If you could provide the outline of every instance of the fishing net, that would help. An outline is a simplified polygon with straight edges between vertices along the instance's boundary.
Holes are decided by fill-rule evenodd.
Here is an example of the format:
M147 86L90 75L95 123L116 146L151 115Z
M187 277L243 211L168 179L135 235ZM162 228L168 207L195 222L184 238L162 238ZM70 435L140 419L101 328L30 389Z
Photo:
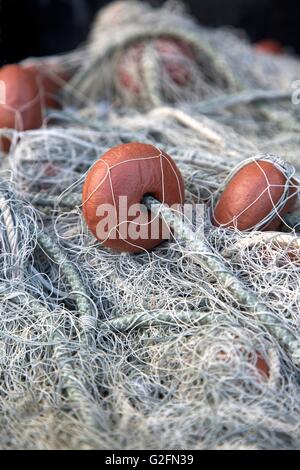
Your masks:
M114 3L98 14L87 44L83 46L81 63L66 90L65 103L75 105L82 105L88 97L91 101L108 98L116 106L135 106L149 108L165 103L192 101L249 88L264 89L290 89L292 81L299 77L299 62L286 54L281 57L266 56L255 52L241 32L228 29L212 30L200 26L184 12L182 5L175 2L167 2L159 11L139 2L122 1ZM70 94L70 88L76 92Z
M261 232L258 224L251 233L212 226L212 208L231 177L246 163L264 159L282 168L287 179L286 191L298 178L298 106L291 104L291 81L298 77L299 61L289 56L275 58L255 53L247 42L230 31L209 31L197 25L179 7L167 6L158 11L138 2L117 2L99 13L87 44L67 56L52 58L53 63L73 68L73 78L62 93L63 111L48 111L42 129L23 132L1 131L14 137L9 155L2 163L0 187L0 310L0 446L4 449L80 449L294 449L300 447L300 326L299 305L300 241L299 234L300 206L285 218L281 232ZM176 162L184 178L186 203L190 204L192 216L183 218L149 197L146 202L157 216L163 218L172 231L171 237L153 250L139 254L119 253L106 248L89 232L82 214L82 187L87 171L105 151L115 146L133 141L148 143L169 154ZM196 81L180 91L167 72L162 81L155 77L160 88L153 101L147 94L135 101L122 93L114 81L117 56L129 59L138 42L140 59L155 58L154 69L161 64L161 37L189 44L200 58L189 70ZM279 213L282 199L269 215L270 219ZM141 81L143 90L153 82ZM180 57L186 65L192 58Z

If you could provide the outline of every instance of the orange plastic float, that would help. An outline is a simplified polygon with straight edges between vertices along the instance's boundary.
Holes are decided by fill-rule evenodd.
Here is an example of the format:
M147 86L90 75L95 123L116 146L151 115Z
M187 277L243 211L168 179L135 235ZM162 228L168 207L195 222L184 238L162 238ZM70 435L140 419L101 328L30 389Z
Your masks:
M35 75L32 71L25 69L18 65L8 65L1 68L0 73L0 81L2 82L3 100L0 104L0 128L14 129L20 131L35 129L41 127L43 121L42 104L38 86ZM0 137L0 145L3 151L7 152L10 147L10 140L5 137Z
M172 158L152 145L134 142L135 143L124 144L111 149L102 156L91 169L86 178L83 189L83 213L88 226L97 239L102 242L104 246L118 251L137 252L152 249L163 241L166 228L161 219L155 217L148 211L141 207L141 201L145 195L151 195L160 201L170 206L176 204L181 205L184 201L184 183L181 174Z

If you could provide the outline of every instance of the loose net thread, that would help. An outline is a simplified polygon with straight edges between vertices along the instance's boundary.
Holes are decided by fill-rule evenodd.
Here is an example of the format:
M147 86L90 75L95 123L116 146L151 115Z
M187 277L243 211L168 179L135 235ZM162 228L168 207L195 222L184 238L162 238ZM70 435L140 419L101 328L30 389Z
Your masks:
M238 135L230 128L216 123L203 115L196 119L182 111L169 108L159 108L145 116L135 114L128 118L111 115L108 120L94 119L90 121L76 118L75 114L69 114L68 118L70 122L66 122L64 113L55 113L55 126L46 127L42 129L18 134L19 141L9 164L13 178L18 188L22 193L35 194L40 198L50 195L59 195L63 198L65 191L81 191L77 184L83 181L86 172L99 156L112 147L124 143L135 141L149 143L166 150L182 164L182 172L187 167L186 178L194 178L189 173L192 165L199 189L206 182L197 177L198 165L207 166L207 177L210 172L217 178L218 168L226 170L233 162L237 162L253 153L257 153L257 147L250 141ZM213 177L209 184L214 185ZM223 154L227 154L228 160L224 158ZM178 143L178 133L181 138Z
M3 162L3 178L12 180L13 185L3 182L0 189L1 296L0 361L0 448L110 448L217 449L226 448L299 449L299 268L300 252L298 226L299 208L285 221L285 233L241 232L211 227L211 210L229 178L243 165L255 157L271 159L285 172L289 186L294 175L293 170L274 154L297 164L297 112L289 103L283 83L286 61L295 73L295 61L286 58L282 61L256 59L261 66L273 68L279 92L249 91L194 104L185 104L174 109L162 105L142 115L127 109L117 113L88 100L78 112L71 109L49 114L42 130L12 133L14 141L8 160ZM174 158L184 176L187 203L204 205L204 210L194 227L149 198L146 203L173 228L173 237L151 252L134 255L116 253L104 248L88 231L81 212L81 190L85 175L92 164L110 147L132 141L151 143ZM253 69L252 86L263 88L264 73L260 69L258 81L252 55L245 44ZM215 36L215 51L224 39L224 33L203 32L204 37ZM288 123L280 122L278 115L289 117ZM236 42L230 32L225 40ZM99 36L100 30L95 33L95 48ZM150 11L154 20L158 14Z

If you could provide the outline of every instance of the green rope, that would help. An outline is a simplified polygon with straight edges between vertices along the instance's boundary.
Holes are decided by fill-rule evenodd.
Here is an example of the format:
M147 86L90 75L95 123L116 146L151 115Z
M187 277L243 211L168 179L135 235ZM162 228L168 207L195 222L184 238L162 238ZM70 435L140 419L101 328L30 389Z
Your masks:
M144 101L149 103L149 105L154 107L159 106L163 104L163 98L161 94L160 80L159 63L159 56L154 46L150 43L146 45L144 53L142 56L142 71L144 80L143 95Z
M127 315L102 322L100 322L100 327L102 331L110 330L120 332L126 332L138 328L147 328L150 326L156 326L164 324L169 325L175 325L180 326L180 324L206 324L213 321L216 316L206 311L201 312L199 311L177 311L173 313L169 311L165 311L157 310L159 311L145 312Z
M93 312L90 299L77 269L68 259L66 255L60 247L46 234L38 234L38 243L41 248L51 259L55 263L60 266L61 271L70 285L72 291L72 295L76 302L77 310L79 314L81 331L80 336L81 341L80 346L81 356L84 357L85 351L88 356L90 349L95 349L95 342L96 316ZM54 339L61 342L54 347L54 354L60 368L60 375L63 379L63 385L72 404L72 411L80 413L84 421L92 428L98 427L91 406L92 399L83 383L77 378L76 369L73 363L75 358L70 353L68 346L68 341L64 335L55 332ZM61 343L62 337L65 340Z
M90 333L90 329L94 329L96 320L90 303L88 294L85 288L80 275L76 267L68 259L66 255L63 251L52 239L49 235L40 233L38 236L38 243L42 249L54 263L58 265L66 279L69 283L72 289L72 295L76 302L78 312L83 320L83 325L86 332Z
M81 206L82 202L82 195L78 193L68 194L60 196L49 195L45 193L39 193L31 197L29 196L31 204L32 204L40 210L50 215L55 211L69 212L75 208Z

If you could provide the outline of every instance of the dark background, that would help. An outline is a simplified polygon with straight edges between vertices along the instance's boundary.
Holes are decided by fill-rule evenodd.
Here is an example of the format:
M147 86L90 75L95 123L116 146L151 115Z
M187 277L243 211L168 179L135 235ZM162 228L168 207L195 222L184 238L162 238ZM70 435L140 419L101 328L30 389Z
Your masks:
M29 56L35 56L53 54L70 50L80 44L86 37L95 12L101 7L111 2L100 0L0 0L0 64L15 62ZM252 41L271 38L279 41L285 46L291 47L300 54L300 0L186 0L190 10L195 15L201 23L211 26L228 25L244 29ZM158 5L164 3L163 1L155 0L151 2Z

